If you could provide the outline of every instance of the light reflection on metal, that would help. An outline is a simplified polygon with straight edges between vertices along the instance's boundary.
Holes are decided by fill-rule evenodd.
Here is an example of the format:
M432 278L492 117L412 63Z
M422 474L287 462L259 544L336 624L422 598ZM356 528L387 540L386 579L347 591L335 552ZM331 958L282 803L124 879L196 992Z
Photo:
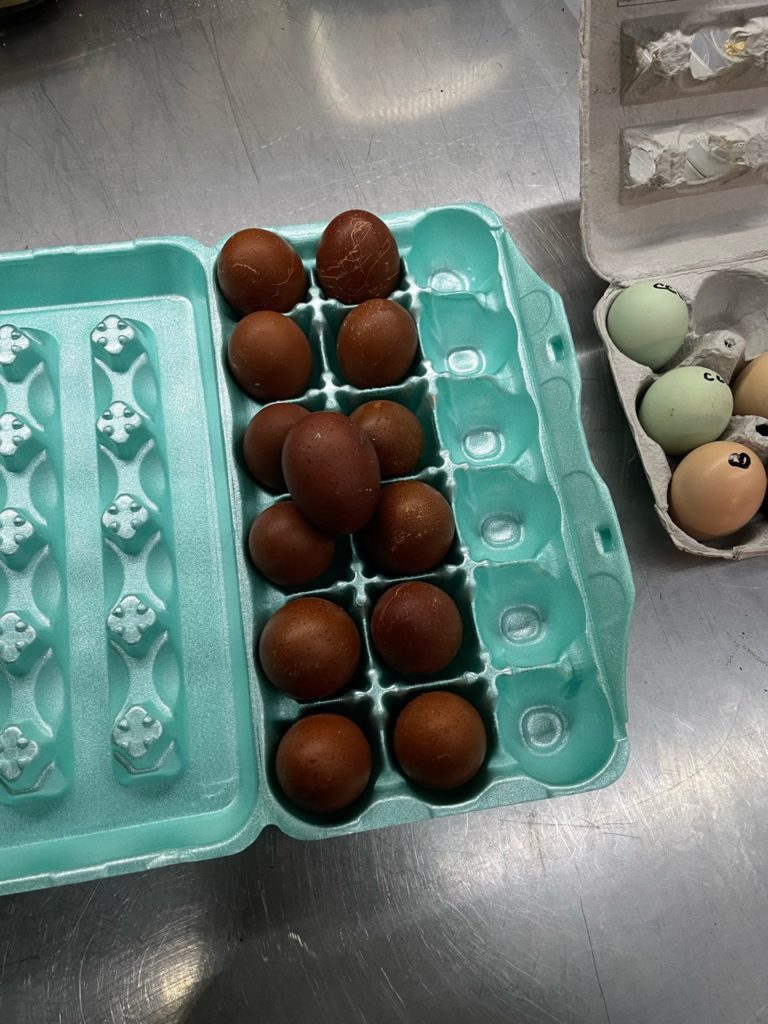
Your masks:
M505 65L496 59L464 60L454 51L430 52L428 61L421 53L416 40L432 38L429 26L430 12L409 12L404 30L402 15L365 16L370 37L377 39L377 49L387 50L388 67L400 65L401 75L391 79L397 83L389 96L382 82L376 80L376 67L369 68L371 89L361 88L361 69L359 61L351 60L360 39L352 29L347 36L343 26L336 23L331 31L330 20L319 11L313 11L308 18L309 53L312 70L319 85L318 97L331 105L335 116L352 124L378 126L418 121L468 105L497 88L507 73Z

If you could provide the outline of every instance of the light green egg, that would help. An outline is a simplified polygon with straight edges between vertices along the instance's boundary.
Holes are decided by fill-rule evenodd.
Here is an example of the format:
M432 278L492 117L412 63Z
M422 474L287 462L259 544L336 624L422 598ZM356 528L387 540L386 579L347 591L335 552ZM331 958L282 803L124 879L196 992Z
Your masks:
M621 291L608 310L607 323L608 333L620 351L632 359L653 369L657 369L667 363L681 347L688 331L688 308L685 301L672 287L656 279L633 284Z
M720 375L704 367L689 366L672 369L655 381L644 395L639 408L639 418L644 431L670 455L684 454L703 444L716 440L726 428L733 411L733 398L731 390Z

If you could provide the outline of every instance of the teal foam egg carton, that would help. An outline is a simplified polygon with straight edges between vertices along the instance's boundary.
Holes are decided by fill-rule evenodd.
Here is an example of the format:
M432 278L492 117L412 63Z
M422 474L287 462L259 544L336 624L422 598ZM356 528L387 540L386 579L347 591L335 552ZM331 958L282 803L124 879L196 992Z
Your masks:
M625 661L633 587L619 526L607 491L590 461L579 417L580 382L562 302L527 266L495 214L481 206L459 205L387 216L403 257L403 277L394 299L411 311L419 328L421 359L403 384L373 392L356 390L339 378L335 336L348 308L322 296L312 266L322 224L277 229L299 252L311 277L307 298L290 313L311 340L315 370L302 406L348 412L372 397L390 396L416 412L428 440L416 475L441 490L454 508L458 536L443 566L425 576L451 593L462 611L466 638L453 664L439 677L405 684L378 662L369 640L369 611L390 580L374 573L348 537L328 576L304 593L321 593L350 610L363 635L364 661L350 689L338 697L302 706L269 686L254 656L255 642L267 617L297 592L274 587L257 574L246 557L246 530L259 511L278 499L257 487L241 463L241 436L259 406L238 389L227 370L225 348L236 319L215 286L216 250L182 237L4 255L0 264L0 891L28 889L230 853L246 847L268 823L302 839L349 833L438 815L588 790L614 781L627 763ZM348 812L322 819L299 811L282 796L272 770L276 745L292 721L319 708L346 713L363 727L374 752L374 771L368 790ZM393 721L408 698L435 687L462 693L479 709L488 730L489 753L481 773L460 791L435 795L411 787L390 752Z

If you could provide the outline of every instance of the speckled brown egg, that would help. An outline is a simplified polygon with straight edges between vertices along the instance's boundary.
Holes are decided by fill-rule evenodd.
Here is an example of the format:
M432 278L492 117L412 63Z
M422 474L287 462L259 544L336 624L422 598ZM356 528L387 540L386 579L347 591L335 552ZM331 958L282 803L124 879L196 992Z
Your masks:
M382 387L398 383L407 375L416 354L418 343L415 322L408 312L397 303L386 299L372 299L353 309L343 321L337 337L337 356L341 375L348 382L359 388Z
M311 813L324 814L345 809L360 797L368 784L372 770L372 757L370 745L360 727L344 716L331 713L309 715L293 724L282 738L277 749L275 765L277 781L285 795L293 804Z
M286 486L282 471L282 451L284 442L290 429L301 419L310 414L302 406L289 403L276 403L263 408L251 419L243 438L243 458L249 471L256 481L269 490L280 492L285 490Z
M340 214L329 223L321 236L316 257L316 272L319 283L326 296L347 304L357 304L373 298L385 298L396 289L400 276L400 256L394 237L382 220L371 213L361 210L351 210Z
M385 592L376 603L371 620L371 635L374 647L384 662L393 670L404 675L425 675L441 671L454 659L460 647L463 634L462 618L457 606L450 596L434 585L419 580L395 585Z
M365 556L377 569L390 575L413 574L427 571L443 560L450 549L455 533L455 526L452 511L446 499L434 488L420 481L398 481L384 487L373 519L359 535L359 542Z
M304 597L289 602L272 615L262 631L259 643L259 657L266 676L276 688L298 700L317 700L335 693L350 683L360 659L361 645L359 632L352 618L343 608L324 598Z
M228 348L228 360L233 376L241 388L252 397L263 402L296 397L307 389L312 369L312 355L308 340L297 324L280 313L266 311L249 314L236 325L230 337Z
M229 238L223 247L217 261L217 279L222 293L231 306L241 315L264 310L286 312L305 298L307 290L307 275L298 253L279 235L265 229L249 228L237 232Z
M292 501L284 501L270 507L263 511L254 521L249 532L248 543L250 556L254 565L267 579L280 586L302 586L315 580L328 570L333 560L336 547L335 540L317 529L313 524L309 523Z
M380 492L380 470L376 452L371 442L358 426L339 413L319 412L302 419L290 431L283 446L282 463L283 473L291 496L305 516L318 527L328 533L347 533L357 531L368 522L375 511Z
M412 699L399 714L394 731L394 752L401 769L415 784L429 789L448 790L462 786L472 779L482 767L487 751L487 734L481 716L471 703L459 695L445 691L431 691Z
M349 417L370 439L377 453L382 478L404 476L412 472L418 464L424 448L424 432L418 419L411 411L401 404L387 400L377 400L360 405Z

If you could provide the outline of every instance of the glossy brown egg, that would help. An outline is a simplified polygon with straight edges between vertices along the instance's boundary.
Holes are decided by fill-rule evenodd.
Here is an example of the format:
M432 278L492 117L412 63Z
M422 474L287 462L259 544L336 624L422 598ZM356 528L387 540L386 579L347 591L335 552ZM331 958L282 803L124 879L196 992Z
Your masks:
M398 383L407 375L417 351L418 339L414 320L402 306L388 299L374 299L363 303L351 311L343 321L337 337L337 356L342 377L357 388L382 387Z
M217 260L217 279L222 293L231 306L241 315L264 310L287 312L306 297L307 289L307 275L298 253L279 235L264 229L250 228L235 232L224 245Z
M371 620L371 635L374 647L384 662L393 670L404 675L425 675L441 671L454 659L461 645L463 626L459 609L449 595L432 584L415 581L394 585L380 597L374 609Z
M400 256L394 237L385 223L373 214L362 210L351 210L340 214L329 223L321 236L316 257L316 272L318 281L326 296L347 304L357 304L373 298L385 298L395 290L400 278Z
M302 406L289 403L277 403L262 408L250 421L243 438L243 458L249 471L256 481L269 490L280 492L285 490L286 486L282 471L282 449L289 430L301 419L310 414Z
M452 511L446 499L434 488L420 481L398 481L384 487L373 519L360 534L359 541L364 555L377 569L390 575L411 574L428 571L442 561L450 549L455 533L455 526Z
M289 602L272 615L263 629L259 643L259 655L262 667L269 680L276 688L298 700L315 700L330 696L350 683L360 659L361 645L359 632L350 615L336 604L323 598L305 597Z
M394 752L402 770L416 784L430 789L447 790L462 786L475 776L482 766L487 752L487 734L480 714L466 699L448 691L431 691L412 699L399 714L394 731Z
M362 730L352 720L337 714L326 713L307 716L292 725L280 741L275 762L277 781L286 796L292 803L306 811L321 814L342 810L355 802L361 795L368 784L372 770L371 748Z
M370 520L375 511L380 492L380 469L375 449L366 435L344 415L331 412L318 412L300 420L290 431L283 446L282 463L283 473L291 496L306 517L318 527L328 533L347 533L357 531Z
M301 586L314 581L328 570L334 558L336 543L334 539L323 533L306 520L293 502L285 501L267 508L254 520L249 533L248 543L250 556L255 566L267 579L280 586Z
M256 312L247 316L236 325L229 340L228 359L233 376L241 388L252 397L263 402L296 397L307 389L312 369L312 356L309 342L300 328L289 318L277 312Z
M405 476L415 469L422 455L424 446L424 432L418 419L411 411L401 404L387 400L375 400L359 407L349 417L369 437L377 453L382 478Z

